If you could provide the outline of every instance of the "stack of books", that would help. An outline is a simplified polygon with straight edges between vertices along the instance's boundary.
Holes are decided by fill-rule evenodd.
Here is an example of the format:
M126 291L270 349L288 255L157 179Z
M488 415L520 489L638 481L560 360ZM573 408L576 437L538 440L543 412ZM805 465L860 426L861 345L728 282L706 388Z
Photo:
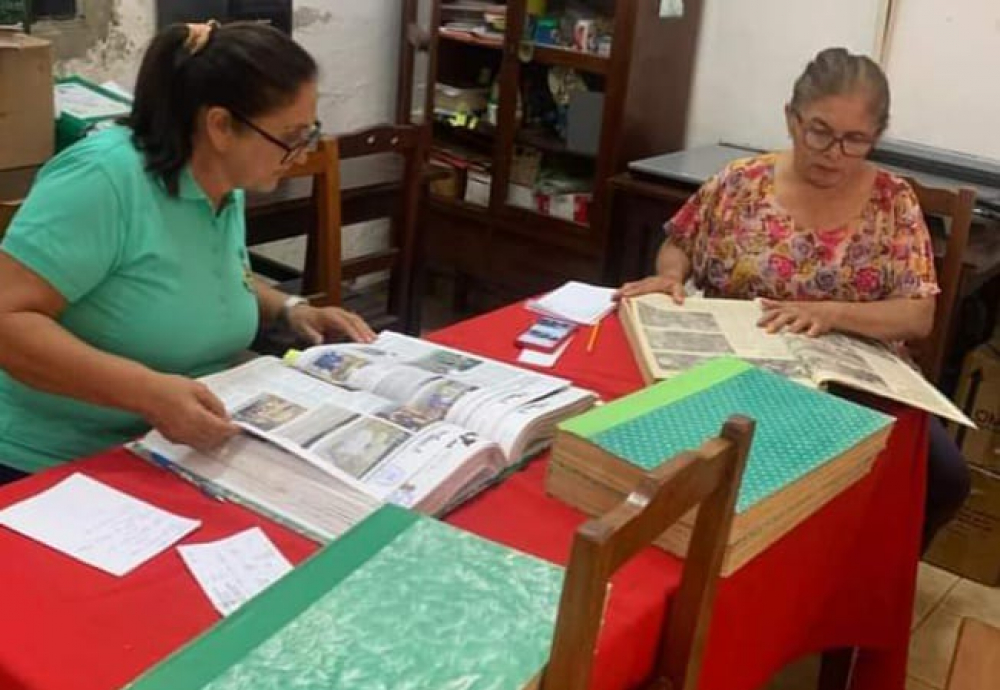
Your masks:
M560 424L548 470L546 487L550 494L592 515L603 514L620 502L640 483L644 475L679 453L698 446L717 433L726 419L736 413L756 420L756 430L739 496L722 572L730 575L869 472L879 452L884 448L894 420L884 414L798 384L734 358L718 358L670 379ZM697 513L693 511L664 533L656 544L677 556L685 557Z

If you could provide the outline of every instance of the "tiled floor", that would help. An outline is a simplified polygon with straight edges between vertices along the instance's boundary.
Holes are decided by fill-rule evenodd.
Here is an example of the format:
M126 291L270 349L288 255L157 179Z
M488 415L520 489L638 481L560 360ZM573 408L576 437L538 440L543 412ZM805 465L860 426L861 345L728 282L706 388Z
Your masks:
M919 573L910 646L909 675L906 690L943 690L957 636L959 623L962 617L973 617L1000 628L1000 588L991 588L963 579L930 565L921 563ZM815 690L818 667L818 659L810 658L788 667L768 685L766 690Z

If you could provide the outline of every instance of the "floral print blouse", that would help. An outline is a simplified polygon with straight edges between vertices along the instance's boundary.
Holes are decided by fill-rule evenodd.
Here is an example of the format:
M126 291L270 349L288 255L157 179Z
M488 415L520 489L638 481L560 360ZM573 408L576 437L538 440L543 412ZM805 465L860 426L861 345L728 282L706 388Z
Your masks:
M904 180L879 169L870 199L859 217L844 226L826 229L801 228L775 199L775 153L734 162L706 183L666 225L669 242L684 251L691 260L694 282L710 297L745 299L763 297L780 300L872 301L905 297L928 297L938 293L931 240L914 192Z

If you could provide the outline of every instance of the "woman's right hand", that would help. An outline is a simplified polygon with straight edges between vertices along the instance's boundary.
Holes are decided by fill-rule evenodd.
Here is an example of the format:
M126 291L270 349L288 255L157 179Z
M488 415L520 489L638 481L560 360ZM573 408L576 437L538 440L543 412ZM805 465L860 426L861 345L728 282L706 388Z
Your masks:
M677 305L683 304L685 293L683 281L676 278L660 275L654 275L638 281L625 283L614 295L615 300L630 297L636 297L646 294L660 292L668 294Z
M146 392L143 417L170 442L187 445L201 451L207 451L217 448L239 431L239 427L232 423L222 402L203 383L182 376L156 374Z

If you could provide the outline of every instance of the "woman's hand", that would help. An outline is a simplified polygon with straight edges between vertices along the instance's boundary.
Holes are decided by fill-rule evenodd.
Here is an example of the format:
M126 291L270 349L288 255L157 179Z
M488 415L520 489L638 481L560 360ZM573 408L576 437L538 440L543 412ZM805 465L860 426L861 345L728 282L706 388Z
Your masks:
M614 299L619 300L623 298L634 297L652 293L661 292L670 295L675 303L679 305L683 303L685 296L683 281L673 277L658 275L654 275L638 281L625 283L614 295Z
M334 307L319 308L302 304L291 309L287 314L288 324L293 332L315 345L321 344L333 336L340 334L346 335L355 342L369 343L375 340L376 335L368 325L360 316L340 308Z
M240 431L230 419L222 402L202 383L182 376L155 374L149 383L148 391L142 396L147 402L142 413L146 420L170 442L187 445L203 452L216 448Z
M833 330L837 304L833 302L782 302L762 298L761 303L764 314L757 324L771 334L784 330L795 334L805 334L810 337L815 337Z

